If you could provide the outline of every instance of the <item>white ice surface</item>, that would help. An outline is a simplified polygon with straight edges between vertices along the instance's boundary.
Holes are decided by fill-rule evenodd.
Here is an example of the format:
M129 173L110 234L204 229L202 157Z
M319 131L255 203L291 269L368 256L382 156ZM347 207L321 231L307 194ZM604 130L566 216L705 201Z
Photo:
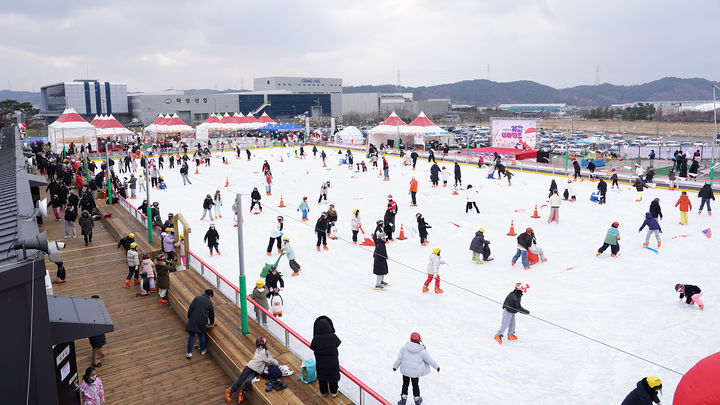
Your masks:
M448 284L452 283L501 302L519 281L531 284L522 303L532 314L684 373L703 357L720 350L717 290L716 240L706 238L700 231L716 224L719 217L697 216L697 193L690 193L693 206L688 227L678 226L679 214L674 205L680 192L648 189L641 203L635 202L635 191L625 184L620 191L608 191L608 204L600 207L588 200L597 183L576 182L578 202L562 204L559 224L547 224L548 206L540 208L541 219L530 218L534 204L545 205L551 176L515 172L512 188L503 181L483 179L487 170L462 165L463 183L481 188L480 214L464 212L465 196L451 194L452 188L430 188L428 161L420 160L416 172L402 166L399 158L389 157L391 182L383 182L375 169L362 174L337 165L337 150L328 149L328 167L323 169L321 159L278 158L282 152L294 157L293 148L256 150L251 162L226 152L230 165L222 165L217 154L209 168L202 166L198 175L190 174L193 185L184 187L177 169L162 171L169 189L152 191L152 200L160 202L163 218L170 212L182 212L192 225L191 249L230 280L238 280L237 240L230 207L236 191L248 196L254 185L261 192L264 211L259 215L248 215L249 199L243 199L247 286L250 292L265 261L276 260L265 255L270 227L278 214L286 216L284 235L290 238L302 270L301 277L293 277L284 256L279 265L286 283L283 321L311 340L313 320L321 314L332 318L341 341L340 364L394 403L400 396L401 375L391 369L399 350L414 330L420 332L430 354L442 368L421 379L420 387L426 403L463 403L604 404L619 403L641 377L658 374L664 382L663 403L669 404L681 376L522 314L517 314L518 341L498 345L492 338L500 323L501 306ZM359 208L365 231L370 233L385 211L388 193L393 195L399 206L396 225L403 224L409 240L393 242L387 246L388 256L418 270L389 261L388 291L373 291L372 250L351 243L350 220L352 210ZM509 266L516 247L515 237L506 236L512 218L518 233L531 225L549 260L525 272L520 264ZM329 251L315 252L314 223L327 204L316 204L321 182L331 180L328 199L338 210L339 240L328 240ZM216 219L222 255L210 257L202 239L211 221L200 221L203 197L218 189L224 194L223 219ZM642 248L645 232L637 233L652 198L659 196L665 217L661 222L663 244L658 254ZM440 268L445 294L421 293L429 253L438 246L449 265ZM468 247L477 227L484 227L495 261L474 265ZM680 303L673 288L676 283L697 284L704 292L705 311ZM611 259L608 251L599 258L594 257L612 221L620 221L621 247L619 258ZM416 213L421 211L430 225L428 246L422 248L414 231ZM262 159L269 160L274 177L272 197L265 196ZM419 180L418 207L409 207L408 185L412 174ZM308 196L310 222L302 223L296 209L303 196ZM566 178L554 175L562 192ZM282 194L287 208L277 208ZM229 189L224 187L226 175L230 181Z

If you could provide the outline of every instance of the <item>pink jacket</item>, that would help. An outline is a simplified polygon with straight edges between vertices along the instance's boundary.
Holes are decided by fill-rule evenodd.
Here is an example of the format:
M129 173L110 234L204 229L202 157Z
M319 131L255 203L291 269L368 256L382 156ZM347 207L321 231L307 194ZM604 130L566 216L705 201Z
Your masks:
M149 258L147 259L142 260L142 267L141 272L146 272L148 278L154 278L155 276L155 265Z

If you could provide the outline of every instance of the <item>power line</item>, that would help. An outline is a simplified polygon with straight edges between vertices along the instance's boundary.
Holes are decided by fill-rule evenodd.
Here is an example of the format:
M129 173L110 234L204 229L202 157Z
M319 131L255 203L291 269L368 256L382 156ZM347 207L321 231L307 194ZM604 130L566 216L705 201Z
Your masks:
M684 373L678 371L623 349L569 328L532 314L527 316L547 324L614 350L682 376ZM443 278L443 283L449 285L493 303L498 304L502 307L504 303L488 296L472 290ZM426 272L403 262L386 257L387 260L425 276ZM242 198L250 199L250 197L246 194L236 192L231 188L209 182L205 180L200 179L198 180L216 188L221 188L234 193L240 194ZM369 249L355 243L343 237L338 237L336 239L373 254L374 249ZM303 226L310 227L314 230L314 225L302 221L293 217L288 218ZM285 213L273 207L266 205L266 209L282 215L286 217ZM238 226L242 226L238 217Z

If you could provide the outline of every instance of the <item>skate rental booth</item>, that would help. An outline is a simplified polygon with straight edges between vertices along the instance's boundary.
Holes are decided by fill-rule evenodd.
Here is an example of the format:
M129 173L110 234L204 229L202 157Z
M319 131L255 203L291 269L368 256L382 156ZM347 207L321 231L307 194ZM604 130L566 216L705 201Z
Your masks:
M470 149L470 155L481 158L493 158L496 152L502 159L520 160L537 158L537 138L536 121L532 120L492 119L492 123L491 132L493 139L491 147L476 148Z
M441 144L450 142L450 134L445 130L436 125L422 112L409 124L405 124L394 111L388 118L377 126L368 131L368 145L371 143L375 145L384 144L392 148L397 148L399 141L407 148L412 148L419 147L424 149L427 144L431 141L436 141Z

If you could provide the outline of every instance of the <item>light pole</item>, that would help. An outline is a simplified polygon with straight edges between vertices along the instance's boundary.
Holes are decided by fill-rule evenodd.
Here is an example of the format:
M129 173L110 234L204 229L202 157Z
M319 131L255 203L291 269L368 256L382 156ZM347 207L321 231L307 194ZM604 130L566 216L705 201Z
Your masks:
M145 171L146 193L146 213L148 236L148 242L152 244L152 226L150 194L150 190L149 177L150 175L148 167L148 156L145 156L145 165L144 169Z
M248 318L247 311L247 293L244 260L243 237L243 226L241 200L241 196L238 192L235 199L235 205L237 217L238 239L239 280L239 281L241 316L241 330L243 335L249 334Z
M106 155L106 163L107 173L106 180L108 192L108 205L112 205L113 201L112 199L111 184L112 182L110 166L109 151L109 146L107 141L107 139L105 143Z

